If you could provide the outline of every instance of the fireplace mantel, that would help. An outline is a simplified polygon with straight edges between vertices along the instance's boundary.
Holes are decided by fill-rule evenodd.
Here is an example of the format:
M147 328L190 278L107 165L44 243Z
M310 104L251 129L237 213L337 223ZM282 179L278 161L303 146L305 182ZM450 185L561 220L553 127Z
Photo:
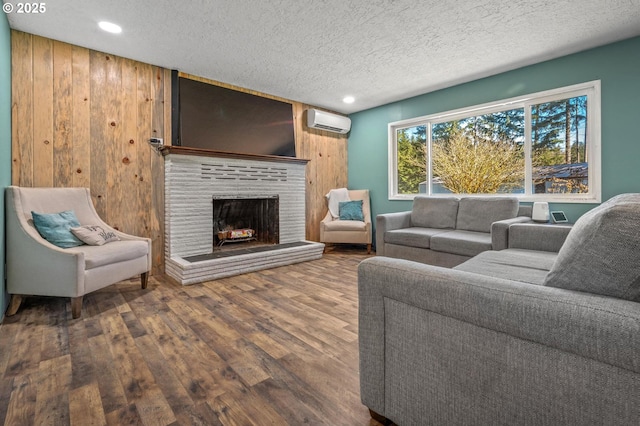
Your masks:
M164 157L170 154L189 155L203 157L228 158L262 161L275 162L307 164L310 160L301 158L270 155L248 154L219 151L205 149L177 146L162 146L158 149Z

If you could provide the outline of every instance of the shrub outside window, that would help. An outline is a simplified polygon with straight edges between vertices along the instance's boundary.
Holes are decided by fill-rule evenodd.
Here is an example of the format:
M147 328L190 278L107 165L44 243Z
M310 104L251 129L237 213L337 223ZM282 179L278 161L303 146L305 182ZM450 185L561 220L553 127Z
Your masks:
M516 195L524 201L543 200L557 202L600 202L600 81L596 81L442 113L389 124L389 199L409 199L418 194L438 195L443 194L503 194Z

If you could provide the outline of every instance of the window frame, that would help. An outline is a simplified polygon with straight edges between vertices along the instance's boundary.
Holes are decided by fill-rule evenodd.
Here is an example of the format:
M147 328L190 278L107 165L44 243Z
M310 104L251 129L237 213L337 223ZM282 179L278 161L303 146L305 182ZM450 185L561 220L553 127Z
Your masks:
M432 177L431 153L433 124L518 108L523 108L525 117L524 131L525 169L525 193L473 194L456 194L467 196L516 196L521 201L529 202L542 201L568 203L601 203L601 80L587 82L496 101L388 123L388 190L389 200L412 200L417 195L427 195L435 197L451 196L453 194L433 194L431 185ZM589 191L584 193L535 194L532 188L532 139L531 106L539 104L575 97L587 95L587 116L586 120L589 131L585 142L589 155L588 183ZM425 125L427 129L427 173L425 177L427 184L427 194L398 194L397 151L397 130Z

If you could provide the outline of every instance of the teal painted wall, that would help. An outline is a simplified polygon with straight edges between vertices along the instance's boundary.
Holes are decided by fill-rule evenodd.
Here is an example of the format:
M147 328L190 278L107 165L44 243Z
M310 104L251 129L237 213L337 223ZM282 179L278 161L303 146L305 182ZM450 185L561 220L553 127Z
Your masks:
M603 201L617 194L627 192L640 192L640 133L637 128L637 123L640 118L640 36L623 41L481 79L352 114L352 127L348 141L348 180L350 189L370 188L373 215L384 213L410 210L412 201L388 200L388 146L387 127L388 123L517 96L594 80L601 80L602 170L602 197ZM551 208L565 211L572 222L596 205L592 204L551 204Z
M0 191L0 258L1 262L0 273L0 320L2 319L8 303L8 297L6 290L4 269L5 259L5 225L4 188L10 185L11 181L11 53L10 30L6 15L3 12L0 18Z

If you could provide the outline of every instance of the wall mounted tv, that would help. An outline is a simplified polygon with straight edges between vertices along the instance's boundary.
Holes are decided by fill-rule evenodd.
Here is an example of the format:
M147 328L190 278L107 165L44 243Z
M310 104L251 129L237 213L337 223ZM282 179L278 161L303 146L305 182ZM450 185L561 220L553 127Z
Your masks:
M187 147L243 154L271 155L290 157L296 157L292 104L182 77L175 75L173 79L173 128L174 136L172 144Z

